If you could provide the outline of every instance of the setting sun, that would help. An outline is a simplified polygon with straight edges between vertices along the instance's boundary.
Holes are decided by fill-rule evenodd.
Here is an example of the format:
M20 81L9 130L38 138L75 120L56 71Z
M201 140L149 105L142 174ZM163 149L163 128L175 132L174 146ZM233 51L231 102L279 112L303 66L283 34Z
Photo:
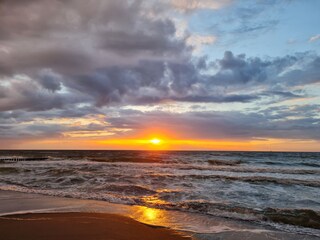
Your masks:
M163 142L159 139L155 138L153 139L151 139L150 142L151 143L155 145L158 145L162 143Z

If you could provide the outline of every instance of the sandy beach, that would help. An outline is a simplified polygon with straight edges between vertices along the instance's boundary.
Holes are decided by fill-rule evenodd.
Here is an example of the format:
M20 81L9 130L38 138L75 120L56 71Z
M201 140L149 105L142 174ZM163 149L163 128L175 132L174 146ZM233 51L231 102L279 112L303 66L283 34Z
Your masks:
M202 215L196 214L186 214L173 211L160 210L136 206L128 206L124 205L92 200L86 200L48 196L36 194L11 191L0 191L0 237L7 240L20 239L30 240L45 239L63 239L109 240L122 240L126 239L135 240L165 239L170 240L188 239L207 240L221 239L226 240L246 239L249 240L265 240L269 239L282 240L296 239L315 240L320 238L310 236L293 234L260 227L256 225L241 222L237 222L219 218L213 218L208 221ZM192 231L193 224L187 224L188 220L190 222L196 222L204 228L199 232Z
M22 193L11 191L0 191L0 233L1 239L11 240L16 239L49 240L58 239L62 240L66 239L71 240L75 239L98 240L121 240L130 239L134 240L149 239L159 240L166 239L170 240L191 239L180 232L161 226L155 226L137 221L130 217L130 207L96 201L54 197L36 194ZM107 213L95 212L97 211L109 212Z
M46 214L33 214L13 215L6 217L1 217L0 220L1 231L0 229L1 238L9 240L13 239L38 240L46 239L51 240L57 239L64 240L72 240L81 239L86 240L90 239L101 240L124 240L128 239L135 240L148 239L161 240L165 239L172 240L192 239L190 238L179 235L178 233L166 228L150 226L136 221L127 217L113 214L91 213L48 213Z
M0 233L1 239L28 239L32 240L43 239L66 239L70 240L75 239L113 240L136 239L170 239L174 240L185 239L191 239L165 227L153 226L139 222L127 216L123 216L127 209L121 207L117 209L114 205L101 203L100 211L106 211L111 213L96 213L93 206L99 207L99 202L64 198L60 198L34 194L21 193L10 191L0 191ZM86 212L78 212L80 211L88 211ZM121 211L122 215L115 213L120 213Z

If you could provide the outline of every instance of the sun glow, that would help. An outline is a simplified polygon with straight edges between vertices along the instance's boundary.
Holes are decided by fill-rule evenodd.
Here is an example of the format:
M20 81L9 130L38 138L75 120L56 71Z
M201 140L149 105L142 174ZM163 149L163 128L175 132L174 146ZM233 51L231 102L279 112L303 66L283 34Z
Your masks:
M129 216L139 221L140 222L152 225L159 226L169 226L168 216L166 211L162 210L139 206L136 206L132 208L132 212Z
M158 213L157 215L157 211L151 208L149 208L144 211L144 216L147 220L152 221L154 221L157 217Z
M150 140L150 144L151 143L155 145L160 145L162 142L163 141L157 138L154 138Z

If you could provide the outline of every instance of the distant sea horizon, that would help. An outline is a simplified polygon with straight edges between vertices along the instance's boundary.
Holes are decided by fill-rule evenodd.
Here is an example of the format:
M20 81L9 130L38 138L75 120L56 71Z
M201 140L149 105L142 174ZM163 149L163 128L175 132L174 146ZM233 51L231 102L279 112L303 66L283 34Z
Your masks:
M272 150L217 150L203 149L205 150L199 149L191 149L187 150L181 149L52 149L48 148L42 149L35 149L11 148L13 149L7 148L0 148L0 151L162 151L183 152L265 152L286 153L320 153L320 149L319 151L302 151Z

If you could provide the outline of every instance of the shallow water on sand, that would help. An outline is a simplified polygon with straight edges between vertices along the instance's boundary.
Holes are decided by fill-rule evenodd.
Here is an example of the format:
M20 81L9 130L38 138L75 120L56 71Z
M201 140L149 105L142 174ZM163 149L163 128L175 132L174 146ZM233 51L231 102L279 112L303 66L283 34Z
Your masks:
M215 216L256 223L262 226L269 226L286 231L320 236L320 153L222 152L205 152L105 151L0 151L0 157L48 157L49 160L11 163L0 163L0 189L69 197L83 199L93 199L116 203L142 206L161 209L175 210L179 212L198 213L206 217Z
M51 213L78 212L101 213L110 213L123 215L149 225L167 227L180 232L184 235L193 237L193 239L204 240L228 239L237 240L243 239L254 240L265 240L269 239L278 240L285 240L298 239L311 240L320 239L315 236L277 231L269 227L263 227L256 224L242 221L237 221L222 218L203 215L203 214L150 208L142 206L133 206L109 203L104 201L90 200L86 200L56 197L34 194L0 190L0 218L5 218L9 215L17 215L35 213Z

